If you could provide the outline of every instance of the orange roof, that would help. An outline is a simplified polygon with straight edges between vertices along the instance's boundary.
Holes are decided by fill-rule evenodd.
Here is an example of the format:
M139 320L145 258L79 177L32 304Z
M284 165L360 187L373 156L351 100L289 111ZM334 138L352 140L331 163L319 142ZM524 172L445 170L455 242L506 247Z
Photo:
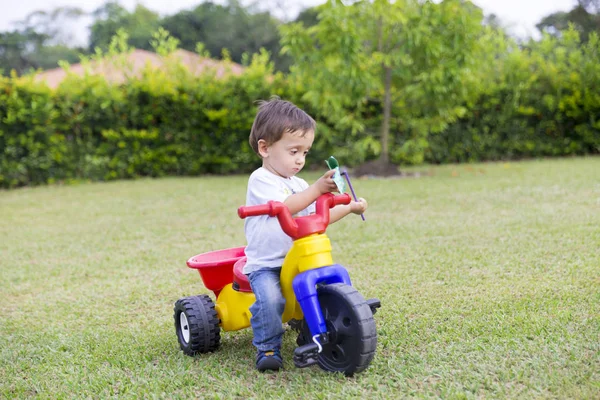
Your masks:
M94 73L103 74L109 82L120 83L124 82L127 75L139 76L144 67L148 64L155 68L161 68L164 64L164 60L162 56L145 50L136 49L126 55L125 64L129 66L124 68L120 67L111 59L90 62L90 71ZM178 49L173 54L180 59L181 63L187 67L193 74L199 74L207 70L211 70L215 71L217 77L221 77L228 73L236 75L241 75L244 69L242 65L232 62L227 63L209 58L202 57L195 53L180 49ZM52 88L56 88L60 83L67 76L67 72L61 68L56 68L38 73L34 79L37 81L46 81L47 85ZM80 63L69 66L71 73L83 76L85 72L84 66Z

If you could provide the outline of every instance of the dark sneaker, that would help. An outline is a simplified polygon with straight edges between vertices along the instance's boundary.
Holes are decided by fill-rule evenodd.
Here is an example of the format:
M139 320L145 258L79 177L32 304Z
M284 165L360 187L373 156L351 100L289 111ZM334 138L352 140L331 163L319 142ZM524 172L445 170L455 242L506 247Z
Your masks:
M279 349L264 351L258 351L256 359L256 367L259 371L263 372L268 370L277 371L283 367L283 361Z

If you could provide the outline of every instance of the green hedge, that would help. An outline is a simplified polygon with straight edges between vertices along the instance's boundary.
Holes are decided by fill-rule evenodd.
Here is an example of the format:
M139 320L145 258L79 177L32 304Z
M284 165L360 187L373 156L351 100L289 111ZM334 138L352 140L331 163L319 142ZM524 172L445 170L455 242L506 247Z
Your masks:
M0 77L0 186L11 187L27 184L35 184L48 182L66 177L66 170L68 166L69 150L64 136L56 133L56 127L55 123L58 113L54 105L52 93L48 88L25 79Z
M178 63L170 63L165 70L146 69L140 77L130 79L123 85L109 84L102 76L70 74L55 91L26 77L1 78L0 83L0 187L13 187L74 180L108 180L151 176L245 173L260 165L260 161L248 144L249 131L256 112L256 101L276 95L293 101L302 107L299 88L288 84L283 75L274 73L266 54L258 54L240 77L233 75L223 79L207 74L199 77L192 75ZM331 153L333 147L323 135L318 135L311 157L314 161L321 160Z
M361 133L342 132L327 124L326 116L302 102L302 82L292 82L280 74L273 74L267 54L256 54L243 75L221 79L207 74L196 78L174 61L161 71L147 69L143 75L120 85L110 85L102 76L90 75L82 77L71 75L54 91L29 77L0 77L0 187L8 188L72 180L107 180L151 176L247 173L261 163L246 141L256 110L256 101L276 95L294 102L316 117L320 127L308 161L312 166L323 165L322 160L334 153L345 165L354 166L377 156L377 138L380 115L379 103L374 102L364 117L367 130ZM576 33L570 31L558 39L547 37L525 49L516 47L490 54L492 61L488 70L482 72L480 95L466 106L467 114L441 133L411 140L410 133L392 145L393 159L408 162L426 161L436 163L515 159L528 157L600 154L600 47L598 37L593 34L587 44L581 46Z
M74 179L107 180L145 176L186 175L244 172L256 166L260 162L247 143L249 130L256 111L254 102L258 99L267 99L273 93L281 92L282 81L280 75L267 79L270 74L265 58L257 57L243 75L220 79L210 75L195 77L175 63L165 71L146 70L143 76L131 80L123 85L110 85L101 76L90 75L83 78L72 74L54 91L28 78L1 78L0 83L0 186L11 187Z
M437 163L516 159L520 158L564 156L600 153L600 60L600 42L597 35L591 35L589 42L581 46L577 32L568 31L559 39L548 36L524 49L513 48L510 52L496 57L495 71L488 71L488 79L482 94L474 104L468 107L468 113L462 118L440 134L430 136L426 161Z

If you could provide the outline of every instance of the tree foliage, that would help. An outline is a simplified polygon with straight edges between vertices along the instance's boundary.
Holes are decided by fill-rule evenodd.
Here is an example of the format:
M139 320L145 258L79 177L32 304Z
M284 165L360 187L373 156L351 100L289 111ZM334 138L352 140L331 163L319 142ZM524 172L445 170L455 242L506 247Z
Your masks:
M0 32L0 74L9 75L12 69L19 74L23 74L39 68L44 69L54 68L58 66L58 60L64 60L70 62L78 61L78 54L86 51L74 40L73 33L64 26L69 26L86 14L78 7L58 7L50 11L37 10L31 13L22 21L17 22L18 29L12 31Z
M60 44L50 45L47 44L48 36L37 32L29 28L23 31L0 32L0 75L10 75L12 70L21 75L39 68L44 69L52 68L57 66L59 60L65 60L72 63L78 59L78 54L81 49L68 47Z
M278 66L284 66L284 59L279 56L279 36L277 28L279 22L268 12L255 12L250 8L243 7L238 1L231 0L224 5L214 3L209 1L200 4L192 10L185 10L164 18L161 22L161 26L165 28L172 35L180 40L182 48L192 51L196 48L197 43L201 42L212 57L219 58L225 48L233 61L241 62L244 53L252 54L257 53L263 48L270 52Z
M293 76L306 87L304 98L339 129L347 129L355 133L366 131L371 134L358 143L362 150L371 149L385 164L391 157L396 162L408 157L417 160L423 157L424 136L431 132L439 132L464 112L463 100L470 95L468 81L473 70L477 69L477 43L482 34L480 9L457 0L448 0L436 3L430 1L404 0L392 2L387 0L359 1L349 5L333 0L321 8L317 25L307 28L300 23L281 27L284 50L294 59ZM372 130L370 114L380 109L382 115L378 134ZM402 141L405 146L392 151L393 144ZM379 146L372 140L379 135Z
M18 31L0 33L0 66L4 67L2 71L5 75L10 74L11 69L21 74L32 68L37 68L39 65L34 61L34 56L43 46L43 44L46 39L46 36L33 31L20 32Z
M440 134L430 137L430 147L426 155L426 161L438 163L517 159L528 157L559 156L600 153L600 95L596 88L600 87L600 41L596 33L591 33L587 42L582 44L578 31L572 28L556 38L546 33L539 42L531 41L526 48L520 48L511 38L496 36L487 44L488 50L483 68L479 71L481 94L468 108L468 112Z
M153 33L157 30L160 25L160 18L158 14L140 4L136 5L134 11L130 13L123 7L116 2L108 2L93 12L93 16L95 20L91 27L89 48L92 53L96 47L103 49L107 48L112 38L119 29L123 29L129 34L129 45L140 49L151 50L150 40Z
M583 42L587 42L589 35L593 32L600 33L600 1L596 0L578 0L574 8L567 12L557 12L544 17L536 26L541 32L545 32L557 36L568 29L571 24L580 34Z
M28 14L24 20L18 22L20 31L28 31L35 32L45 37L47 46L77 47L82 45L82 43L77 43L75 36L76 33L68 28L72 26L82 17L87 15L80 7L60 6L48 11L44 10L37 10Z

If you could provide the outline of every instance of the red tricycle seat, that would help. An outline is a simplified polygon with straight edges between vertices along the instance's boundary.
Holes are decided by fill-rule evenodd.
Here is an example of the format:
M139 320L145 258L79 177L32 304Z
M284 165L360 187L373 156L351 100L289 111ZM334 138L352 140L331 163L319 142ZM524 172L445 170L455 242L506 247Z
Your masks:
M237 247L228 249L213 251L196 255L187 261L187 265L191 268L198 270L207 289L212 290L218 298L218 296L222 288L228 284L233 282L233 267L236 262L243 258L245 259L244 247Z
M247 259L246 257L242 257L234 264L233 271L233 288L241 292L252 292L251 286L250 286L247 275L243 274L243 267L245 266Z

